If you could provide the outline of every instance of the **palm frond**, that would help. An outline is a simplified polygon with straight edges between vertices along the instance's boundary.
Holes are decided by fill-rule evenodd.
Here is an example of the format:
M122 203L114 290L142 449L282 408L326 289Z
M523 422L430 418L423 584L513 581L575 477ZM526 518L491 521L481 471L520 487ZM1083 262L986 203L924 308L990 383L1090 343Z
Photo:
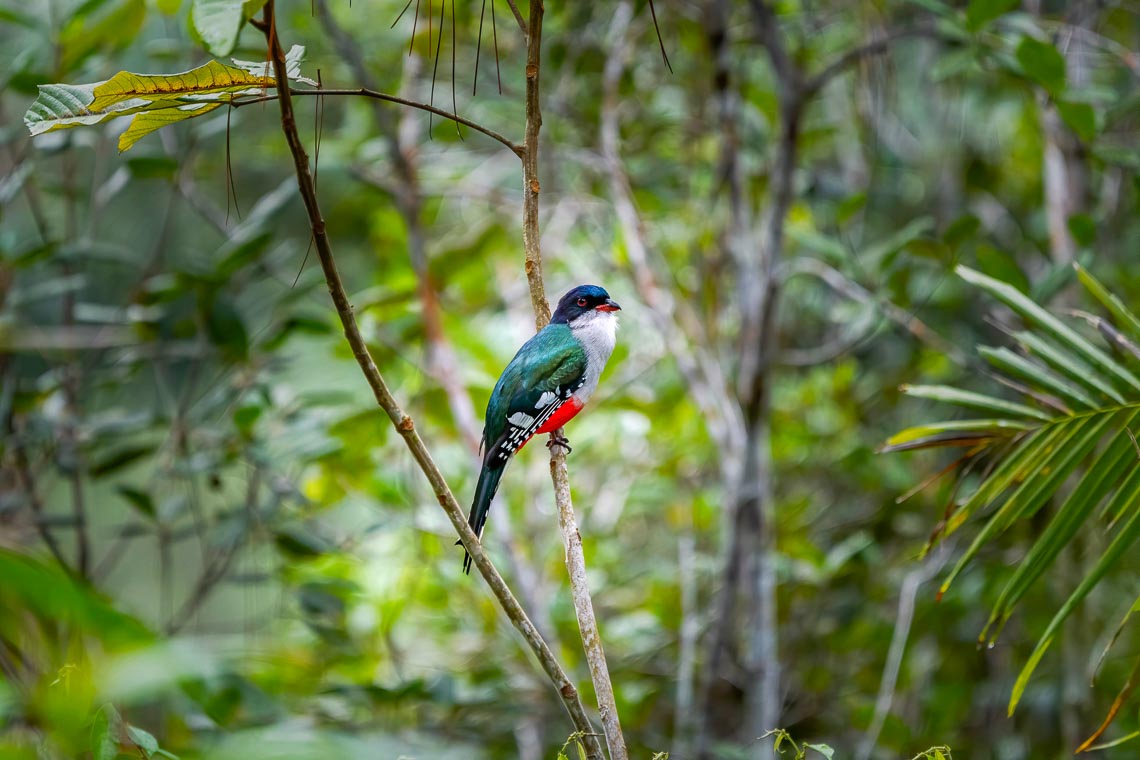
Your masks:
M1030 518L1051 503L1059 504L1001 591L978 640L993 643L1025 595L1052 566L1063 549L1097 513L1109 520L1110 544L1058 610L1020 672L1010 698L1010 714L1016 708L1033 673L1065 621L1090 592L1114 568L1140 536L1140 446L1130 428L1140 419L1140 380L1129 365L1140 354L1131 350L1140 343L1140 320L1082 266L1074 265L1079 280L1109 317L1076 313L1097 331L1091 338L1011 285L961 265L955 270L964 280L992 296L1024 321L1025 329L1005 329L1021 352L1002 347L979 347L979 355L996 370L999 381L1023 397L1017 401L950 386L902 386L908 395L991 413L994 417L938 422L908 428L891 437L880 450L889 452L946 446L971 446L971 456L958 460L958 467L984 456L991 464L976 487L948 516L939 533L944 536L955 532L976 516L985 515L977 533L938 589L940 598L981 550L1018 522Z

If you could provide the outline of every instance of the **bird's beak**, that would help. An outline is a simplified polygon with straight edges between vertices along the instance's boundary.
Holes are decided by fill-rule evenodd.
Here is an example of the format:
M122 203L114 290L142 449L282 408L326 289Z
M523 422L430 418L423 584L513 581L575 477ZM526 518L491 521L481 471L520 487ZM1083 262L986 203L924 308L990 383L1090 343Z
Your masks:
M613 299L607 298L605 302L595 307L596 310L606 312L611 312L620 311L621 309L620 305L615 301Z

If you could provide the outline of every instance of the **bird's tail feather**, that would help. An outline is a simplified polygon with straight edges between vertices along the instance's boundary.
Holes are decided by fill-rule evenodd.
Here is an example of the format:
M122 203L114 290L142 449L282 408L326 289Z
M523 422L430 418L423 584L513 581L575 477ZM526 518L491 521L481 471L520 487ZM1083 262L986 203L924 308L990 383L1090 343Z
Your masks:
M492 501L496 493L505 468L501 467L495 468L484 466L481 470L474 498L468 520L469 525L479 538L485 525ZM472 560L466 549L463 563L464 573L469 574Z

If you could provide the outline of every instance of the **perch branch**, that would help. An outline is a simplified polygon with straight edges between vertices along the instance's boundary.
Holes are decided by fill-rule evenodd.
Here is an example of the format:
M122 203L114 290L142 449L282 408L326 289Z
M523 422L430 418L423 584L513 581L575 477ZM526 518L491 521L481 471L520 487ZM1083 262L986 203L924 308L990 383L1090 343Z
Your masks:
M287 77L285 57L278 38L274 18L274 0L268 0L263 11L265 34L278 85L282 129L294 161L299 191L305 206L318 256L332 300L352 352L379 405L387 414L430 484L437 499L455 528L462 543L508 617L530 647L560 696L577 730L592 736L593 729L582 705L576 689L492 563L465 519L465 515L416 430L413 420L406 415L392 395L371 356L357 324L334 258L324 219L321 213L307 155L297 129Z
M579 629L597 698L600 716L611 760L628 760L628 753L622 732L611 681L589 591L582 541L574 515L564 449L554 444L551 448L550 469L565 551L565 557ZM528 23L525 108L526 119L523 164L524 201L523 212L523 232L525 264L537 329L543 328L549 321L551 315L543 283L538 211L539 207L538 148L541 123L539 76L543 12L543 0L532 0ZM564 438L560 429L551 434L551 442Z

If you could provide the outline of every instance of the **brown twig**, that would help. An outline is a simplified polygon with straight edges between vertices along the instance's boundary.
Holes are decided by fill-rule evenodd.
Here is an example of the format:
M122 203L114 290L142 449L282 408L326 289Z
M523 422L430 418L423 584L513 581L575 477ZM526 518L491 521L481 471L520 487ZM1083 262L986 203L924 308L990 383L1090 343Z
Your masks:
M424 103L364 88L343 88L341 89L289 89L289 96L355 96L366 97L402 105L431 113L451 120L461 125L466 126L495 140L509 149L518 156L523 157L523 147L497 132L452 112ZM279 99L279 94L268 94L247 99L235 99L230 104L235 108Z
M331 297L353 355L368 383L378 404L387 414L430 484L437 499L455 528L460 540L511 622L527 642L560 696L577 730L592 736L593 729L582 705L576 689L492 563L467 522L465 515L416 430L413 420L407 416L392 395L371 356L357 324L335 261L314 186L307 155L297 129L288 82L285 59L274 21L274 0L268 0L263 11L267 42L278 86L282 129L294 161L299 192L305 205L319 259Z
M506 0L524 36L524 39L529 46L529 34L527 24L519 10L516 3L516 0Z
M565 551L565 557L579 629L594 687L611 760L628 760L628 753L622 732L611 681L589 591L582 541L573 508L564 449L557 445L551 445L550 469ZM544 290L538 213L540 186L538 175L539 133L542 121L540 106L540 75L543 0L532 0L528 25L525 106L526 121L523 160L524 203L523 208L523 235L525 254L525 267L537 329L542 329L549 322L551 314ZM551 434L551 442L563 439L563 431L559 429Z
M27 501L32 513L32 520L36 530L62 570L70 574L74 572L63 553L61 546L52 533L46 519L44 504L38 494L32 469L20 435L16 430L14 417L10 410L6 422L7 439L11 446L16 480Z

